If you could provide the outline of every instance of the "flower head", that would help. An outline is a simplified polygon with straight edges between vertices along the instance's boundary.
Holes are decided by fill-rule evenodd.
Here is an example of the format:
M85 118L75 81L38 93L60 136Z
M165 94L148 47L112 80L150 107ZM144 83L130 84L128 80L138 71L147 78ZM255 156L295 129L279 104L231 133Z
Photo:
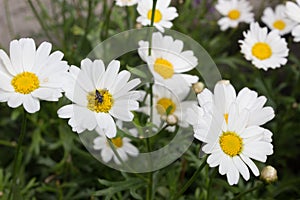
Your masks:
M127 137L123 137L119 136L109 139L105 136L110 134L106 133L105 134L105 130L97 128L97 132L99 135L93 141L93 148L96 150L100 150L101 152L101 157L104 162L107 163L112 160L117 164L119 165L128 160L128 155L134 157L138 156L139 152L139 151L135 146L130 143L132 141Z
M241 51L246 59L252 62L257 68L267 70L270 68L274 69L286 64L287 62L287 58L289 50L287 46L287 43L284 38L281 38L276 29L268 33L267 27L261 28L258 23L252 23L249 30L243 34L246 39L238 41L241 43Z
M172 23L171 21L177 17L178 17L178 14L175 7L169 7L171 0L158 0L156 6L156 8L154 12L154 24L153 24L159 31L164 32L164 28L171 28L173 24ZM145 26L150 25L153 12L152 10L153 2L154 1L146 0L140 0L138 3L137 10L140 15L137 19L137 23L138 22Z
M233 28L237 27L239 23L243 22L248 23L250 23L254 21L254 14L250 11L252 11L252 7L248 1L246 0L218 0L217 5L216 3L216 8L221 14L223 16L218 22L222 31L224 31L228 29L229 28Z
M138 109L138 103L139 93L131 90L140 83L140 79L134 79L129 82L130 74L127 70L119 72L120 62L115 60L110 63L106 70L103 62L100 59L93 62L87 58L81 62L81 69L74 66L71 66L68 80L65 83L65 89L67 98L71 100L73 104L64 106L57 111L60 118L70 118L69 125L73 127L73 131L80 133L87 129L90 131L96 128L104 129L108 137L112 138L116 136L116 126L113 117L123 121L132 121L133 117L134 117L132 111Z
M300 15L299 17L300 9L300 0L296 0L297 4L293 2L289 1L287 1L286 6L286 15L297 24L293 29L292 32L293 37L294 35L294 41L296 42L300 42Z
M170 36L164 36L158 32L157 33L153 33L152 38L151 54L152 55L148 56L149 42L145 41L139 41L139 47L138 52L141 58L148 64L149 68L153 75L156 82L164 85L169 88L176 93L185 92L184 96L188 93L192 84L198 82L198 77L193 75L183 74L183 73L193 69L198 65L198 59L194 55L193 51L189 50L183 52L184 43L180 40L175 40Z
M295 23L286 16L286 7L283 5L277 5L274 12L272 9L273 8L268 7L265 9L262 17L262 21L272 30L278 30L278 31L280 35L284 35L290 33L295 25Z
M240 173L246 181L250 176L247 165L257 177L259 172L252 159L265 162L268 155L273 154L273 147L271 143L272 133L268 130L259 126L274 118L274 112L272 108L263 106L265 102L265 97L257 97L257 93L246 88L242 89L237 96L235 90L231 84L227 81L222 81L216 84L213 95L207 88L198 95L198 101L200 106L196 106L188 109L187 121L193 125L194 133L194 137L205 144L202 149L204 153L209 154L207 162L212 167L219 166L219 171L222 175L226 174L230 185L238 183Z
M29 38L23 38L19 40L13 40L10 44L10 57L2 50L0 50L0 78L1 82L0 87L0 102L7 102L10 107L15 108L21 105L23 105L26 111L30 113L34 113L40 110L40 100L53 101L57 101L62 95L63 81L67 75L68 66L66 61L62 61L64 54L59 51L50 54L52 46L49 42L43 42L37 49L34 40Z
M171 126L176 124L182 127L188 127L188 123L185 118L187 109L193 105L195 105L198 103L196 101L184 100L187 96L182 96L182 93L178 94L174 93L168 89L164 86L159 84L154 84L153 87L153 123L158 127L163 124L166 123ZM142 107L141 110L142 111L150 116L150 96L146 100L146 107ZM168 131L174 131L176 127L168 127Z
M119 7L130 6L137 4L139 0L116 0L116 5L121 6Z

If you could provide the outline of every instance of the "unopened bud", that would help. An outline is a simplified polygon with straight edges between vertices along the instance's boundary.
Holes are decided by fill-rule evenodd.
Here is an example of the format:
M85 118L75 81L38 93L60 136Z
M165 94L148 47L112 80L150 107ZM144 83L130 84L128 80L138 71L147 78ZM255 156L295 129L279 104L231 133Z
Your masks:
M277 175L277 171L274 167L270 166L267 166L262 169L260 179L267 183L271 183L276 182L278 178Z
M169 115L167 116L167 120L166 120L168 125L171 125L172 126L177 124L178 120L176 116L174 115Z
M201 93L204 89L205 87L204 83L200 82L196 82L198 83L194 83L192 86L193 89L196 94L197 94Z
M296 109L297 107L298 109L299 104L296 102L295 101L292 105L292 108Z
M136 23L135 27L137 28L135 29L141 29L142 28L142 24L140 23Z
M228 80L221 80L217 82L220 84L229 85L230 83L230 81Z

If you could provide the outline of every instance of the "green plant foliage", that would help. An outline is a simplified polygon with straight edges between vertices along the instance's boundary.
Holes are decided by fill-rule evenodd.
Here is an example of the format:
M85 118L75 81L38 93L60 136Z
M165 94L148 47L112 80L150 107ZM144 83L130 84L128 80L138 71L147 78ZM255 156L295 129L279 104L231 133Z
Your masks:
M202 0L199 5L193 7L193 0L174 0L172 4L178 9L179 17L175 19L173 29L188 35L201 44L211 56L217 65L224 79L229 79L238 90L244 87L248 87L267 97L267 105L272 106L276 114L276 118L265 126L273 132L274 154L268 158L267 164L276 167L278 174L278 182L268 185L263 184L258 177L252 176L248 183L240 178L239 185L229 186L225 176L220 176L217 170L206 166L195 181L178 200L213 199L224 200L233 198L242 193L248 192L239 199L300 199L299 151L300 139L300 64L299 43L293 43L290 35L285 36L289 43L290 52L287 64L279 69L266 71L256 69L250 62L246 61L240 51L238 40L244 38L242 34L248 27L245 23L236 28L221 32L217 23L219 17L212 5L217 1ZM151 174L134 174L117 171L101 163L92 156L83 145L78 135L72 131L66 120L58 119L57 110L64 105L70 103L65 97L57 103L42 102L40 111L35 114L28 115L28 126L22 147L23 159L18 179L20 196L14 198L21 200L58 200L79 200L83 199L96 200L101 199L112 200L136 199L141 200L145 199L145 195L150 192L153 200L172 199L189 179L201 164L202 160L199 156L201 144L196 140L184 155L169 166ZM65 58L69 64L80 65L80 61L85 58L95 45L116 34L139 26L136 22L138 14L135 7L117 7L112 0L50 0L51 8L46 7L42 0L27 0L28 7L33 13L41 28L40 32L32 38L42 38L54 44L54 49L64 52ZM12 182L12 174L13 162L22 121L22 108L11 109L6 104L0 103L0 199L7 199ZM132 54L121 57L122 69L127 69L135 76L147 78L149 74L131 66L141 64L141 60L134 58ZM154 148L158 148L168 143L173 138L173 134L163 129L164 136L159 135L151 139L149 143ZM140 113L134 113L136 118L133 123L137 126L145 124L146 120L144 115ZM147 150L146 142L138 148L142 152ZM263 168L266 164L258 164L259 169ZM246 192L256 186L258 190ZM171 111L172 107L168 107L167 114Z

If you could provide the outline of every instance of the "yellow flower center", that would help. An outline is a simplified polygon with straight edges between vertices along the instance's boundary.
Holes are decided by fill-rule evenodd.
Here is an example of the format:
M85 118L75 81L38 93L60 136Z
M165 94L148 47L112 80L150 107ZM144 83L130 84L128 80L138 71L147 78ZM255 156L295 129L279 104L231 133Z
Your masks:
M112 95L110 94L108 90L104 89L102 90L96 90L92 92L88 93L87 97L88 103L87 108L91 110L92 111L99 113L100 112L108 113L112 106L114 101L113 100Z
M167 98L162 98L157 101L157 103L156 108L158 112L160 115L173 114L176 109L176 105L171 99Z
M162 19L162 13L158 10L156 9L154 13L154 22L157 23L161 21ZM147 16L150 21L152 18L152 10L153 9L149 10Z
M257 58L261 60L264 60L270 58L272 55L272 50L270 46L269 45L269 44L263 42L259 42L255 44L252 48L252 54Z
M228 17L232 20L236 20L239 19L240 15L241 14L239 10L234 9L232 10L228 13Z
M243 141L242 140L236 133L228 131L229 132L223 132L219 139L219 143L224 153L232 157L233 157L241 153L243 145Z
M167 79L172 78L172 77L174 73L174 68L173 66L169 61L162 58L158 58L158 60L157 58L154 64L154 71L156 72L165 79Z
M16 92L24 94L28 94L39 88L40 84L38 77L33 73L29 72L24 72L17 75L12 79L11 83L14 88Z
M123 141L121 137L116 137L112 139L111 140L111 141L117 149L118 148L119 148L123 146Z
M273 27L279 30L284 30L286 26L286 23L282 20L278 20L273 23Z
M228 116L229 116L227 112L225 115L224 113L224 118L226 122L227 125L228 123Z

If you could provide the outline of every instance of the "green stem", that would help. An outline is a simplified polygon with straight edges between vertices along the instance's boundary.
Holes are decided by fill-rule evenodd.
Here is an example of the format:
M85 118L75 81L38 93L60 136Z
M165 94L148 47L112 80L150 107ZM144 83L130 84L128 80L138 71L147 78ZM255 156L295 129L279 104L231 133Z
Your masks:
M206 162L207 156L206 156L203 161L201 165L199 167L194 173L191 178L190 178L182 188L175 196L173 199L176 200L189 188L196 179L202 170L206 165Z
M131 16L130 11L128 6L126 6L126 16L127 14L126 18L127 28L128 30L131 29Z
M27 123L27 112L24 110L23 109L24 115L23 113L23 118L20 136L19 137L17 148L15 156L13 163L13 176L11 188L8 199L10 199L11 195L13 195L12 197L13 200L17 200L20 195L19 193L18 195L19 186L19 182L17 178L19 177L21 161L22 161L22 149L21 149L23 141L25 136Z
M108 33L110 22L110 17L115 4L116 3L112 3L111 7L109 9L106 14L105 18L105 22L104 22L102 30L104 31L101 31L101 37L102 41L106 39L108 35Z
M259 182L259 184L258 185L253 187L249 189L244 192L242 192L233 198L232 200L237 200L249 193L250 193L264 186L264 183L263 182Z
M88 14L86 20L85 28L84 31L84 35L82 37L78 46L80 47L78 49L80 52L84 43L87 39L87 36L89 32L90 23L92 15L92 9L94 4L94 0L89 0L88 3Z
M211 199L210 195L211 191L210 193L211 189L212 183L215 176L217 172L217 169L214 169L212 173L210 179L209 177L209 181L207 191L207 199Z
M50 41L51 42L53 41L48 31L48 27L47 26L44 22L46 20L43 20L41 16L39 14L32 2L31 0L28 0L28 2L30 6L30 7L38 21L44 32L47 37Z
M154 23L155 16L155 12L156 8L157 0L153 0L152 12L151 19L150 27L153 27ZM149 46L149 48L148 53L150 57L151 54L152 40L152 32L151 32Z

